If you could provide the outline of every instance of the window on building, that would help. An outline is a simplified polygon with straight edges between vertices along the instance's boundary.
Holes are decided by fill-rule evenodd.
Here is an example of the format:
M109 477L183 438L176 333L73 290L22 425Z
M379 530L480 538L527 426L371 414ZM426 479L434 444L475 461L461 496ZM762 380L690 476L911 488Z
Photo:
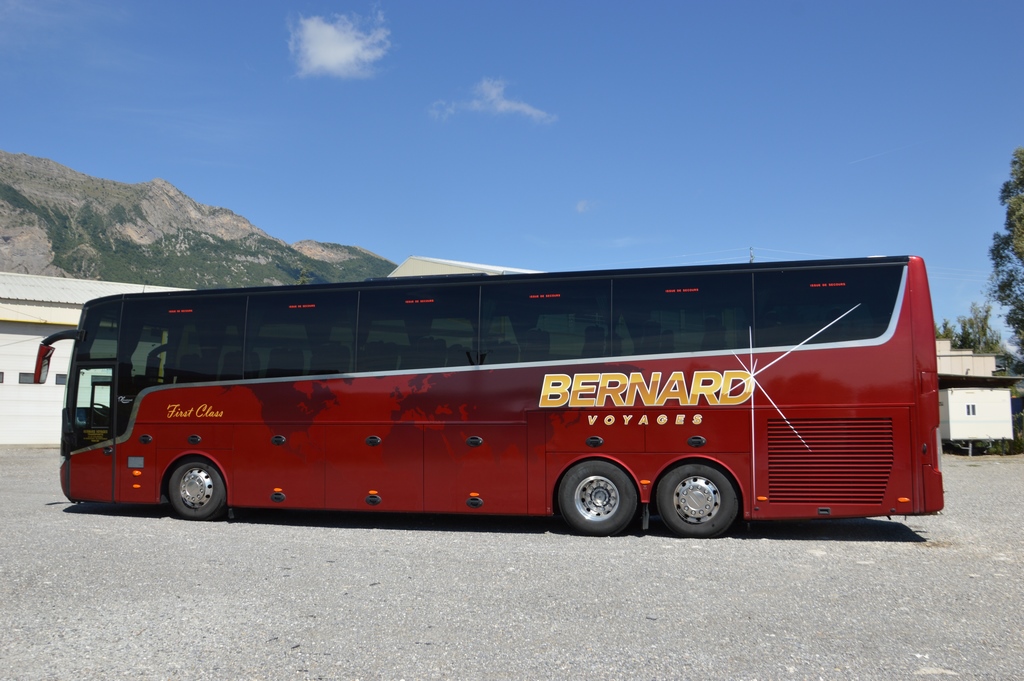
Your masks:
M966 404L966 416L976 416L976 404Z
M29 373L21 372L19 375L19 384L33 384L33 373Z
M57 385L66 385L67 379L67 374L56 374L55 381Z

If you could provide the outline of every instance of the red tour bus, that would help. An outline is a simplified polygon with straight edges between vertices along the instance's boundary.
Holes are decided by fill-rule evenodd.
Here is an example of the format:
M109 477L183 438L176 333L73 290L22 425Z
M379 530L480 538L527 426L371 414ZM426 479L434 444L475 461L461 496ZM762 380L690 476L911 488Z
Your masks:
M86 303L78 329L52 335L40 347L36 378L44 380L54 341L74 340L63 419L60 480L68 500L144 504L168 501L179 516L199 520L219 519L236 506L393 512L560 515L579 533L610 536L653 514L682 537L714 537L738 521L928 514L943 509L934 325L924 262L916 256L540 274L403 278L346 284L118 295Z

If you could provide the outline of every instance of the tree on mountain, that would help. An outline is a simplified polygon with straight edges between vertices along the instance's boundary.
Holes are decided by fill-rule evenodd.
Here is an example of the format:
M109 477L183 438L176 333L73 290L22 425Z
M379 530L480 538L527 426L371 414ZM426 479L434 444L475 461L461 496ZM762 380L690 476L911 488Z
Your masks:
M1006 308L1006 321L1014 335L1013 343L1018 349L1016 364L1020 367L1024 348L1024 147L1018 147L1013 153L1010 166L1010 179L1003 184L999 197L1001 205L1007 206L1004 231L994 233L990 254L994 269L990 285L990 294L992 298Z

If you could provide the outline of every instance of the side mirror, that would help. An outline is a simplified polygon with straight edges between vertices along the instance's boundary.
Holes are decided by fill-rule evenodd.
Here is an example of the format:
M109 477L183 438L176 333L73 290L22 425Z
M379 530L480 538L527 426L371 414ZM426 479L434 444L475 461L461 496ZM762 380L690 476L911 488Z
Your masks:
M38 349L33 378L34 384L42 384L46 382L48 375L50 360L55 349L51 346L41 344Z

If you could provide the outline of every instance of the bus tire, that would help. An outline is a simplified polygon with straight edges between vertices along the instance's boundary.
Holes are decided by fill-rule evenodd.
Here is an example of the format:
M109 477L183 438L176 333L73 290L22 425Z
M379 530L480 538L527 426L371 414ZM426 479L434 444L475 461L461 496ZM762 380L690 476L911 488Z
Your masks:
M626 473L616 465L603 461L586 461L573 467L564 476L558 488L558 503L561 514L569 526L579 533L594 536L612 536L624 530L634 517L637 509L637 491L632 481Z
M656 495L658 512L665 525L679 536L690 538L708 538L720 536L730 528L736 519L739 508L738 495L730 479L720 470L708 465L692 463L679 466L669 471L658 484Z
M183 519L205 521L218 519L224 516L227 510L226 497L226 488L222 476L216 467L206 459L191 457L183 460L176 465L168 479L167 488L167 496L176 514Z

